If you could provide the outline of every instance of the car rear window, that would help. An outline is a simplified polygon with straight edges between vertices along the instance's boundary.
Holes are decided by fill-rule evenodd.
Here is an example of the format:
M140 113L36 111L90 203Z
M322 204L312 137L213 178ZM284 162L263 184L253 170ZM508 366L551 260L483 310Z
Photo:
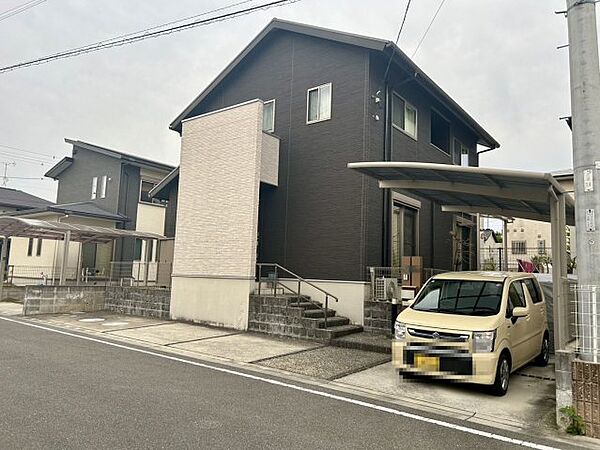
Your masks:
M446 280L433 279L429 281L412 306L413 310L463 315L490 316L495 315L500 311L502 296L503 282L490 281Z

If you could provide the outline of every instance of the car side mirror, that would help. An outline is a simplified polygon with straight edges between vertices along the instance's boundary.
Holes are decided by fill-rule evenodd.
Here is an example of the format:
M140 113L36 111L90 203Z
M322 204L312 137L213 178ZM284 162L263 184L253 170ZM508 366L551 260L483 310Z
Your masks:
M512 311L512 317L515 318L526 317L529 313L528 309L524 307L514 307Z

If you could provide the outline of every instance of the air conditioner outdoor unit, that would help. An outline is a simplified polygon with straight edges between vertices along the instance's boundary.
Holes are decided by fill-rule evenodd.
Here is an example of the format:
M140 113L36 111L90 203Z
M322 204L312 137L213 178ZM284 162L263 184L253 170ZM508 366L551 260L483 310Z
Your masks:
M384 301L393 301L399 299L399 295L398 282L397 278L391 278L381 277L375 279L375 296L377 300Z

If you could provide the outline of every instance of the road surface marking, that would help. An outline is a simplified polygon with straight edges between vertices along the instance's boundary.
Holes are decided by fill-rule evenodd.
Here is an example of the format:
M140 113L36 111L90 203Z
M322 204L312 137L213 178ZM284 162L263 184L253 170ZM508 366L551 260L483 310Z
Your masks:
M440 426L446 428L525 447L541 450L559 450L554 447L543 445L477 429L455 424L441 420L431 418L372 403L297 385L265 377L200 362L147 350L137 348L126 345L55 329L44 326L0 316L1 320L81 339L131 351L166 359L207 369L258 381L303 392L360 406L374 410Z

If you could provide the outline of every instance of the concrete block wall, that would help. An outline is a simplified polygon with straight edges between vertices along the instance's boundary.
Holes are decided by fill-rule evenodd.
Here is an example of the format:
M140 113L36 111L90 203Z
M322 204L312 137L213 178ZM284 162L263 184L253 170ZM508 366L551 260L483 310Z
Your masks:
M24 286L4 286L2 290L2 297L0 301L11 301L24 302L25 297L25 293L26 287Z
M318 331L314 328L308 328L303 325L301 321L302 315L302 309L290 307L290 298L286 297L277 297L266 295L251 295L250 297L248 330L253 331L257 331L274 335L295 337L302 338L317 338Z
M84 311L89 312L102 310L104 308L105 296L105 286L26 286L23 313L25 315L67 313L78 311Z
M170 297L171 293L169 289L151 288L121 287L107 287L106 292L104 308L109 311L124 314L165 319L169 319Z

